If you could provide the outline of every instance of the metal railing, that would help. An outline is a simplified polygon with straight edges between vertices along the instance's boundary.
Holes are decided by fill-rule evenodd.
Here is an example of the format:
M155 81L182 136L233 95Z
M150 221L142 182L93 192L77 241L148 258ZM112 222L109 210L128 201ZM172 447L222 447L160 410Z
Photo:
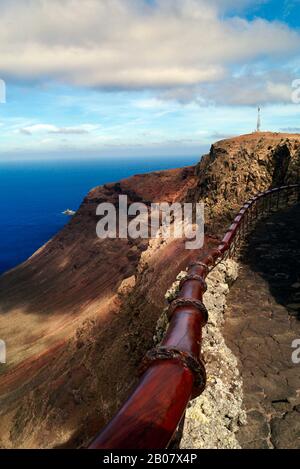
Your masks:
M90 444L89 449L162 449L168 447L183 416L189 401L203 392L206 382L205 366L201 358L202 329L208 321L208 313L202 301L206 286L205 279L209 272L213 268L222 260L234 256L256 221L272 212L296 203L300 201L300 185L296 184L272 189L259 194L245 203L231 225L218 247L210 250L208 254L190 264L187 275L181 282L177 298L170 304L169 313L170 325L160 346L148 352L141 367L141 378L134 391L111 421Z

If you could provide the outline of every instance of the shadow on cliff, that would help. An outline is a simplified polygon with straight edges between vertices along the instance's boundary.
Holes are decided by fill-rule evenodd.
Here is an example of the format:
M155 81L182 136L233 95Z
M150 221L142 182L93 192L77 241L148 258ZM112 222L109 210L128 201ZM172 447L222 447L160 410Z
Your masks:
M274 214L258 223L254 231L250 234L248 243L243 254L243 262L247 263L253 271L257 272L268 282L271 293L278 303L286 307L290 314L300 320L300 238L299 234L300 230L300 206L299 204L291 208Z
M195 184L194 167L182 168L134 176L117 183L107 184L92 189L83 201L75 216L71 220L57 235L38 251L26 262L0 277L0 313L8 313L19 310L23 313L45 316L53 314L75 314L92 302L100 300L116 292L122 280L135 275L142 254L148 247L148 240L98 239L96 235L96 226L99 218L96 214L96 207L103 202L110 202L117 207L119 194L128 195L128 204L140 201L147 203L150 199L153 203L183 201L187 191Z
M85 233L69 232L63 230L29 260L0 277L0 308L2 315L20 309L23 313L43 315L76 313L94 301L99 301L117 290L118 286L123 279L134 275L142 253L147 247L146 243L138 245L122 240L98 240L89 236Z

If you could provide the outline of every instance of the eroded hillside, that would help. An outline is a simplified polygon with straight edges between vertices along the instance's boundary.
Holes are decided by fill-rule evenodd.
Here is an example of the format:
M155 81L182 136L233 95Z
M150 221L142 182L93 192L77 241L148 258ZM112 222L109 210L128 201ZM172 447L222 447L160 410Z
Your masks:
M7 342L8 362L0 371L0 398L1 410L0 447L77 447L85 444L111 417L128 394L138 377L138 365L146 350L151 347L156 322L165 304L164 295L180 271L199 253L185 250L184 240L99 240L96 235L96 207L101 201L117 203L119 194L127 194L129 202L167 202L205 200L208 221L221 220L223 224L245 199L257 192L282 183L294 182L299 167L300 135L268 134L260 133L223 141L213 145L210 154L205 156L197 166L187 168L136 176L120 182L93 189L84 200L76 215L66 227L22 265L0 277L0 337ZM206 246L215 242L212 237L206 237Z

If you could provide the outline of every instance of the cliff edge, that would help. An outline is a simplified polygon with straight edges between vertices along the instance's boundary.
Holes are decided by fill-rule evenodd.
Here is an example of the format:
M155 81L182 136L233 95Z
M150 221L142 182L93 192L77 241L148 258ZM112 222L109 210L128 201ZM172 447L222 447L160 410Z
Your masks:
M263 191L286 184L291 184L300 180L300 134L291 134L264 132L259 132L220 141L212 145L209 154L204 156L196 167L197 185L190 190L188 196L189 200L201 200L205 202L207 211L207 217L209 221L220 219L230 221L234 211L238 210L243 203L258 192Z
M160 202L205 201L210 234L206 238L204 250L216 243L214 237L216 225L221 231L238 206L253 194L273 186L296 181L299 169L300 135L264 133L256 133L215 143L197 166L136 176L120 182L95 188L85 198L73 219L52 239L24 263L0 277L0 336L7 343L7 365L0 369L0 399L1 409L0 448L28 448L81 447L111 418L137 380L137 367L146 350L151 348L157 321L165 304L165 293L178 275L199 252L186 250L184 240L101 240L96 237L96 206L102 202L117 203L119 194L127 194L129 202Z

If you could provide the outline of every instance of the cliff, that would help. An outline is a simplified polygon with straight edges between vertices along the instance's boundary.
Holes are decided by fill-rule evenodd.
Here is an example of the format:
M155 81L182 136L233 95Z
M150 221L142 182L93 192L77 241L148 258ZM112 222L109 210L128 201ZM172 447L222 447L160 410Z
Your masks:
M215 219L230 220L233 213L247 200L258 192L285 184L291 184L300 179L300 134L291 134L260 132L221 141L213 144L209 154L204 156L196 167L197 185L188 192L188 200L202 200L206 203L207 219L217 221Z
M164 293L177 274L189 261L193 252L184 250L184 241L142 240L99 240L96 235L96 206L103 201L117 203L119 193L128 195L128 202L171 202L184 199L188 189L195 185L194 167L136 176L118 183L95 188L87 195L77 213L67 226L23 264L0 277L0 335L7 344L7 366L1 367L0 398L1 418L0 439L2 447L32 447L81 446L112 416L138 378L137 367L147 349L151 347L153 331L164 304Z
M137 367L146 350L151 347L157 321L165 304L165 293L190 260L200 253L185 250L184 240L101 240L96 237L96 206L103 201L116 203L119 194L127 194L129 201L160 202L205 201L208 222L221 222L221 227L244 200L258 191L282 183L295 181L299 167L300 135L260 133L235 138L214 144L209 155L204 156L198 166L136 176L120 182L95 188L87 195L77 213L67 226L23 264L0 277L0 336L7 344L7 366L1 367L0 398L1 410L0 447L78 447L85 444L111 417L126 397L138 378ZM206 236L206 248L216 242L213 237Z

